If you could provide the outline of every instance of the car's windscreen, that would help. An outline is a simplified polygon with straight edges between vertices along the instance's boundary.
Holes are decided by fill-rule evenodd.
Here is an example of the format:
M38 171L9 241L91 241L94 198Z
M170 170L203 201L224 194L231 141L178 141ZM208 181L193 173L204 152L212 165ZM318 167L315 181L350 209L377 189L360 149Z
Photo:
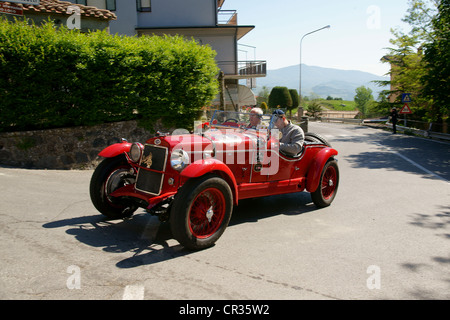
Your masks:
M271 122L271 115L259 115L248 113L229 111L218 111L220 110L214 112L210 122L210 127L226 127L231 128L252 129L257 130L268 129Z

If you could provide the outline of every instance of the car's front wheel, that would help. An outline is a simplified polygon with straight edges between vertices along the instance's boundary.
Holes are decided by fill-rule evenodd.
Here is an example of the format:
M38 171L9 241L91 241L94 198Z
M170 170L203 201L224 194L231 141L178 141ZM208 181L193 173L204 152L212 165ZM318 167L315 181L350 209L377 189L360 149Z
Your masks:
M172 207L170 215L170 222L173 236L180 244L189 249L198 250L212 246L220 237L227 227L231 217L233 206L233 199L231 190L227 182L217 176L210 175L193 179L186 182L177 194Z
M120 188L126 185L135 183L135 176L132 168L126 160L125 156L121 155L113 158L107 158L102 161L95 170L92 176L90 184L90 194L91 200L96 209L104 215L112 219L118 219L130 216L139 207L129 200L115 198L110 196L111 193Z
M335 198L337 192L339 181L339 172L337 162L336 160L329 160L325 165L322 171L319 183L317 190L311 193L312 200L317 207L321 208L329 206Z

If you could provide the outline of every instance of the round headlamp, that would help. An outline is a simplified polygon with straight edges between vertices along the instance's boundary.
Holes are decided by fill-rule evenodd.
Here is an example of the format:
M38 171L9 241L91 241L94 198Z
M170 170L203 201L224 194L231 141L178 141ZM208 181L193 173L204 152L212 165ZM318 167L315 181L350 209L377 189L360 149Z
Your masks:
M190 162L189 155L184 150L180 149L176 149L175 151L174 149L171 155L171 160L170 162L173 169L179 171L183 170Z
M138 163L140 160L142 156L143 150L143 146L139 143L133 143L131 146L129 153L130 159L134 162Z

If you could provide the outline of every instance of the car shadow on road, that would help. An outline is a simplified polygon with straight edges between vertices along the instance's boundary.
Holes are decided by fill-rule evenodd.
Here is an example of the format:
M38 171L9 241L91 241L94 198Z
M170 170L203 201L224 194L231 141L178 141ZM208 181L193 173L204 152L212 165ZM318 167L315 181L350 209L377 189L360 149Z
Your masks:
M110 253L134 253L131 257L118 262L116 267L123 268L130 268L148 264L152 264L182 256L191 253L180 245L170 246L168 242L173 237L168 223L161 223L158 218L144 212L138 212L129 219L109 220L105 217L99 214L91 216L85 216L55 221L44 224L43 228L63 228L67 234L71 235L78 241L86 245L97 248L102 248L103 251Z
M138 212L129 219L125 220L109 220L101 215L84 216L49 222L43 225L44 228L63 228L67 234L71 235L78 241L91 247L100 248L105 252L122 254L127 253L132 253L131 257L126 258L116 263L117 268L133 268L146 265L150 265L195 253L178 244L173 238L169 222L160 222L157 217L152 216L144 212ZM256 199L242 200L234 209L229 228L236 227L244 223L253 223L263 219L280 215L288 215L297 216L317 209L311 202L310 193L296 193L298 194L281 195Z
M234 208L232 217L228 226L233 226L245 223L257 222L257 221L279 215L297 216L307 212L319 210L312 202L310 194L306 192L297 193L271 196L262 198L254 198L242 200L240 201L238 206Z

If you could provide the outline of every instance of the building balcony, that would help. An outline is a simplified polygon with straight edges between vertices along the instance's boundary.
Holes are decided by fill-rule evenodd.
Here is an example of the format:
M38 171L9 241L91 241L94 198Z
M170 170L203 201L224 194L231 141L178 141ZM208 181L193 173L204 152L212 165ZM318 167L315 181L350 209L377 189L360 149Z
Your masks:
M237 11L235 10L219 10L218 13L218 25L229 25L236 26L238 25L237 16Z
M232 61L217 61L218 66L224 73L225 79L248 79L252 78L265 77L267 73L267 65L266 61L239 61L238 62Z

